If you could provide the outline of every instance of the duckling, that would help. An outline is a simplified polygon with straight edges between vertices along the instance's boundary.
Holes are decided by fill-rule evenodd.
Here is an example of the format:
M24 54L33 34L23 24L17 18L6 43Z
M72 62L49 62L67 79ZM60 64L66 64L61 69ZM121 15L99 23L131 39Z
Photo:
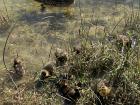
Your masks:
M64 98L64 105L76 105L77 100L80 98L80 94L79 89L75 87L74 89L74 87L70 87L68 84L68 81L65 79L60 80L57 84L56 83L59 92L62 96L66 98L65 100Z
M75 46L74 45L73 50L76 54L80 54L81 53L83 49L82 46L78 45L80 46Z
M104 97L110 95L111 91L112 88L111 88L106 80L101 80L97 85L97 91L100 95Z
M112 87L110 86L108 81L107 80L103 80L97 79L96 82L96 86L95 84L94 91L95 93L98 98L95 99L95 101L96 105L105 105L105 98L111 95L112 91Z
M118 48L121 52L127 51L131 48L131 44L132 44L131 40L128 36L124 35L116 35L116 44Z
M24 70L22 62L19 57L18 57L14 59L13 64L13 70L10 71L10 72L13 76L14 78L18 79L22 78L24 73L25 73L25 70Z
M63 50L59 48L57 48L55 53L56 61L56 66L64 66L66 63L68 59L68 57L66 51Z
M44 67L42 68L44 69L42 69L38 80L36 81L35 88L38 88L36 89L40 88L46 83L45 80L53 75L54 71L53 73L54 69L54 68L52 64L48 64Z
M53 74L54 68L52 64L47 64L41 71L41 77L44 81L44 79L52 76Z
M117 36L117 41L121 41L119 42L121 43L125 46L130 42L130 38L128 36L124 35L117 35L116 38Z

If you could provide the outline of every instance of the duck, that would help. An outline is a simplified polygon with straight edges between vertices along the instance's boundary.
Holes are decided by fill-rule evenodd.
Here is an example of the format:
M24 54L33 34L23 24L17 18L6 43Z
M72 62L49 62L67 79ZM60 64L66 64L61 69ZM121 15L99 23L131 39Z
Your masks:
M41 6L40 10L43 14L46 10L46 6L48 11L50 8L51 10L52 11L61 13L61 11L64 15L65 16L72 16L74 11L73 7L72 9L72 4L74 4L74 0L34 0L37 2L41 3L40 8Z
M34 0L41 3L45 5L47 5L59 7L66 7L72 5L74 2L74 0Z

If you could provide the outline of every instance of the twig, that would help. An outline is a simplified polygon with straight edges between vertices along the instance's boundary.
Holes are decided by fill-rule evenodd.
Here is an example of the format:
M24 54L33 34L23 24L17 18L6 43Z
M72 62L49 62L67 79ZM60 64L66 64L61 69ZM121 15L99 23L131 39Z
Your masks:
M44 67L45 65L43 58L41 57L42 66ZM35 47L36 53L37 54L39 55L38 51Z
M49 59L50 61L52 51L53 45L53 44L52 42L51 48L49 54Z
M9 38L15 27L16 23L15 22L8 33L8 35L5 42L3 50L3 63L5 67L5 68L7 71L9 76L16 88L17 90L17 86L12 77L10 74L10 72L7 67L6 65L5 58L5 53L8 41Z
M101 105L103 105L100 99L91 88L92 87L88 88L92 91L95 96L99 101Z
M56 94L56 95L62 97L62 98L67 100L70 101L71 101L71 100L57 93Z
M110 34L111 35L119 24L120 24L124 17L122 17L114 27Z
M6 5L5 0L3 0L3 2L7 15L8 21L10 19L8 13L8 11Z

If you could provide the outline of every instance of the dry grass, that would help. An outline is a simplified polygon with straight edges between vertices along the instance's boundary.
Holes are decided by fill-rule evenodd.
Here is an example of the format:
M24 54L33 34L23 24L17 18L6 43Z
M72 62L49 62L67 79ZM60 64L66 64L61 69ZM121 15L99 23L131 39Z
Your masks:
M78 2L77 0L75 7L72 8L74 12L71 16L66 16L62 13L54 13L48 9L48 13L43 13L37 12L38 4L34 3L33 8L18 7L18 13L12 18L10 17L11 20L16 20L17 22L15 28L11 34L8 42L5 55L5 60L9 70L12 68L12 60L16 57L17 53L23 59L24 65L26 71L24 76L20 81L15 81L18 87L17 91L11 81L7 81L8 76L5 70L3 64L2 57L0 57L1 68L0 73L0 101L2 105L45 105L61 105L63 98L59 95L55 86L55 83L58 79L59 75L68 74L73 75L73 78L68 82L73 86L79 82L85 85L84 86L81 91L81 97L76 104L81 105L95 105L95 101L97 100L96 89L96 85L99 79L105 79L110 82L110 83L113 88L112 92L110 96L103 97L104 102L103 105L139 105L140 95L140 65L139 52L140 18L140 14L138 10L134 8L133 11L128 6L120 5L115 6L113 5L108 8L107 6L99 4L93 7L93 9L84 7L80 10ZM36 79L38 79L41 68L50 61L54 61L54 53L56 46L66 50L69 56L69 59L65 67L59 67L55 69L56 76L51 77L47 80L47 84L41 89L37 93L34 87ZM138 43L134 49L130 49L127 53L122 55L118 50L114 42L113 43L114 39L109 39L120 33L129 35L130 37L134 35L137 37L137 41ZM6 16L2 12L0 19L0 26L1 30L7 30L2 32L3 37L0 38L0 51L2 52L7 31L11 23ZM73 45L80 44L84 45L84 49L81 54L77 55L73 54Z

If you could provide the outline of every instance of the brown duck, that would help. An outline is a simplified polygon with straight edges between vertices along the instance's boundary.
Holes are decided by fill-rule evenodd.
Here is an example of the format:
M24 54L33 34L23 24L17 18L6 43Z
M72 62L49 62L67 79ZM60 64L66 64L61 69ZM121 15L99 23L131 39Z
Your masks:
M74 0L34 0L36 1L44 4L45 5L49 5L59 7L65 7L69 6L74 3Z

